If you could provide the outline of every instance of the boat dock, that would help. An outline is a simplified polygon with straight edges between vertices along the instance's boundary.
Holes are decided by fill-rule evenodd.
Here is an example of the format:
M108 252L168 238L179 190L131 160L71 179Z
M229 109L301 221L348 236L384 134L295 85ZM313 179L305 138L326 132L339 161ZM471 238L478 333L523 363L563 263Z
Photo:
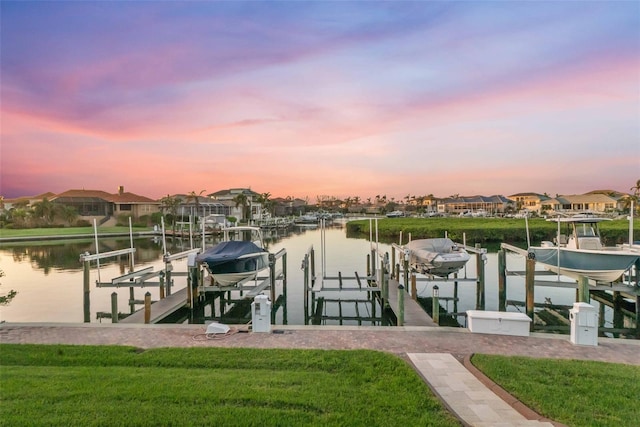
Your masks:
M150 304L149 317L148 322L146 318L146 310L144 309L139 310L119 321L119 323L149 323L153 324L161 322L161 321L187 305L187 288L183 288L178 291L164 298Z
M404 287L399 288L400 284L397 280L391 279L389 282L389 289L388 302L391 309L396 313L396 317L400 317L400 312L403 311L402 315L403 319L403 326L438 326L418 302L409 295ZM400 303L400 299L403 299L402 303Z

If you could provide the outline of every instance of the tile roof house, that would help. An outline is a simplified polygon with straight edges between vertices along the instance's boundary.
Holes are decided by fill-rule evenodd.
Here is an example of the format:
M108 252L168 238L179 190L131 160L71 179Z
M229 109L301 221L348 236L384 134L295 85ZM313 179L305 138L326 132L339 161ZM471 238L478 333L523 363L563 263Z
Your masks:
M136 218L154 213L159 211L160 202L156 201L152 199L129 192L125 192L123 187L121 186L116 194L112 194L98 190L86 190L72 189L56 195L49 199L54 203L58 203L74 207L80 216L102 217L117 216L123 214Z
M526 210L531 212L535 212L539 214L543 211L548 204L550 197L536 193L530 192L523 193L519 193L508 196L508 198L516 202L516 210Z
M481 211L489 215L506 212L510 208L515 208L515 202L512 200L501 195L485 196L475 195L477 196L465 196L448 198L442 199L438 201L438 213L457 214L471 213Z
M554 198L544 201L544 205L549 209L557 213L569 214L573 214L587 211L595 213L606 213L618 211L623 209L624 201L624 197L617 197L600 193L589 193L581 195L560 195Z

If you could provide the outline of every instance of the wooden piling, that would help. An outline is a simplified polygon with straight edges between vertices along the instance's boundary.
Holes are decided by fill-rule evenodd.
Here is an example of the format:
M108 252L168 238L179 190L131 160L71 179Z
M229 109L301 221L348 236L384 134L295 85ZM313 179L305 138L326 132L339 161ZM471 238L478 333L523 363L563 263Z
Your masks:
M146 292L145 294L144 303L144 311L145 309L144 316L144 321L145 325L150 323L151 311L151 296L150 292Z
M458 300L458 294L459 282L457 281L458 277L458 272L454 272L454 281L453 298L453 302L454 306L453 312L458 312L457 304Z
M435 285L434 288L432 295L432 318L434 322L438 325L439 325L439 314L440 310L439 301L439 293L437 285Z
M526 262L525 283L526 299L525 297L526 312L527 316L533 320L530 323L530 330L533 331L534 309L534 300L535 266L535 259L527 258Z
M588 278L584 276L580 276L578 280L578 302L590 303L589 283Z
M404 256L403 260L404 276L404 283L405 287L409 287L409 258L408 253L405 253Z
M90 320L90 261L84 261L83 272L83 295L84 317L84 322L89 324Z
M282 293L284 302L283 307L283 324L288 324L287 309L287 255L286 251L282 256L282 268L283 274L282 285L283 289Z
M119 322L118 315L118 309L117 294L116 292L112 292L111 297L111 313L112 323L117 323Z
M404 299L405 295L404 288L402 284L399 284L398 289L398 313L399 311L398 320L398 326L403 326L404 324L404 309L405 311L404 304Z
M309 270L308 266L309 262L309 255L305 254L303 261L303 272L304 302L304 306L305 324L308 324L308 320L310 316L309 307Z
M396 277L397 272L396 259L396 250L394 249L392 249L391 254L391 267L392 265L391 277Z
M476 291L476 310L485 310L485 273L484 254L480 250L476 255L477 286ZM480 249L481 245L479 244L475 244L476 249Z
M275 255L270 253L268 257L269 259L269 269L270 291L270 295L271 301L275 303L276 299L276 288L275 284L276 280L276 274L275 267L276 269ZM272 311L272 323L276 322L275 321L275 310Z
M506 282L506 252L504 249L500 249L497 254L498 262L498 310L503 312L506 311L506 301L507 297Z
M171 288L172 286L172 279L171 268L172 268L170 263L168 263L165 268L166 280L166 296L170 296L172 292Z
M416 276L417 275L413 274L411 276L411 295L413 300L417 301L417 281Z
M159 297L161 300L165 298L165 288L164 271L160 271L159 274Z

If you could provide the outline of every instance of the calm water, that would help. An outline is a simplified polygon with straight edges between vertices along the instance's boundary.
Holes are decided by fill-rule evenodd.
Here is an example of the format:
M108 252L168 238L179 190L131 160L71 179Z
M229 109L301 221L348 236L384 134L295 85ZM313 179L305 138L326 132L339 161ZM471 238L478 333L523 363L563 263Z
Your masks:
M0 267L6 274L1 280L0 293L5 294L12 289L19 292L10 305L0 308L0 320L10 322L83 322L83 271L79 256L84 252L95 253L95 241L90 240L0 245ZM266 236L269 250L274 253L284 248L287 252L287 324L304 324L302 259L312 245L316 251L316 271L320 275L324 264L326 276L337 276L339 271L344 276L353 276L356 271L363 277L366 273L367 255L371 253L371 243L365 238L347 238L345 229L338 225L324 230L325 258L321 257L322 233L320 229L300 229ZM111 292L118 292L119 312L129 313L129 288L99 288L95 286L96 281L106 282L129 271L128 257L104 260L98 269L92 262L91 279L91 322L110 322L110 319L98 319L98 312L111 312ZM156 270L164 269L162 242L159 238L134 239L136 270L151 266ZM486 310L498 310L497 259L496 253L489 253L486 262ZM535 301L541 303L550 300L555 304L571 305L575 300L575 289L536 288ZM476 294L475 283L460 282L459 286L457 312L475 309ZM509 276L507 299L521 301L525 300L524 279ZM121 239L99 239L100 253L130 247L129 238ZM177 253L190 248L189 239L168 242L169 253ZM135 298L141 300L148 290L154 301L160 297L157 287L135 288ZM509 270L524 270L524 259L510 254L507 260ZM437 282L441 297L453 297L453 281ZM476 257L472 256L465 269L460 272L460 277L476 277ZM434 283L418 282L418 295L429 297ZM186 283L185 277L175 277L174 290L182 289ZM174 271L186 271L186 260L174 262ZM612 326L612 310L605 311L606 326ZM390 252L391 245L378 243L380 253ZM283 323L282 310L279 310L275 323ZM453 303L449 301L448 309L453 312ZM517 307L509 306L508 311L516 311Z

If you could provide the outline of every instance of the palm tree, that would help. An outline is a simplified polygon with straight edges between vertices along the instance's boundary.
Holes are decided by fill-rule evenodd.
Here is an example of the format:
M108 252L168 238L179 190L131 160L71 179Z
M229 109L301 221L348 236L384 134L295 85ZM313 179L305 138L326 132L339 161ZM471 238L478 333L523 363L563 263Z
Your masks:
M179 207L181 203L181 199L173 196L168 195L159 200L161 203L160 208L161 212L168 211L171 215L173 228L172 226L173 236L176 232L176 219Z
M270 199L271 193L265 192L267 193L262 193L257 196L256 201L261 204L264 209L272 215L271 208L273 204L271 200Z
M635 202L634 203L634 214L636 210L640 210L640 206L638 206L640 203L640 179L636 181L636 185L630 188L631 191L633 191L633 194L628 197L625 203L625 208L631 209L631 201Z
M247 215L247 209L249 205L249 200L248 198L245 194L241 193L232 198L235 203L235 207L242 206L243 218L248 220L249 215Z
M74 223L78 216L78 212L73 206L63 205L59 205L57 208L57 212L64 221L70 226Z
M192 200L195 205L196 211L196 217L199 217L199 209L200 205L199 198L206 190L202 190L197 195L195 191L191 191L186 197L187 204L188 202L189 204Z
M41 219L47 224L49 224L53 222L55 215L55 205L45 197L39 202L34 203L33 208L33 213L36 218Z

